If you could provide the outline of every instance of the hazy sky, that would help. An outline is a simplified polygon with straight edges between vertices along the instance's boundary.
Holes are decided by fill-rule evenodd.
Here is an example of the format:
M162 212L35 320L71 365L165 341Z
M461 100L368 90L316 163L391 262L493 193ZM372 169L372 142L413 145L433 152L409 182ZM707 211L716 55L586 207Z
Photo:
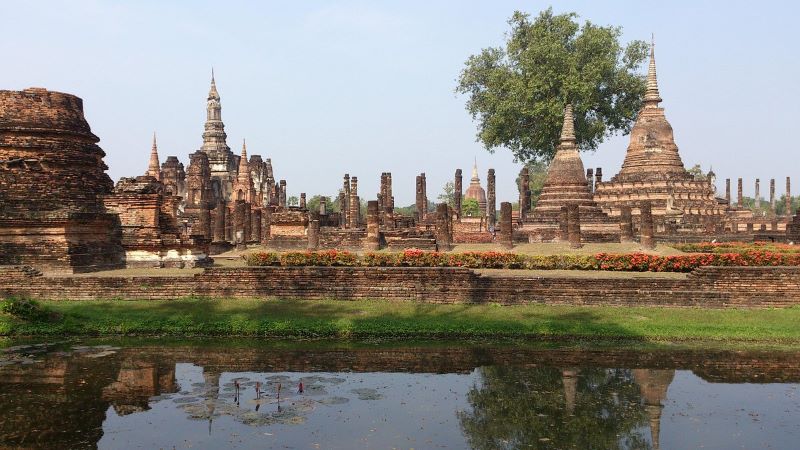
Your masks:
M516 200L514 180L519 169L508 150L500 148L492 155L475 142L476 127L464 108L465 99L454 94L456 79L467 57L485 47L502 45L511 14L517 9L536 14L551 3L535 1L335 1L261 2L69 1L57 2L0 0L2 23L0 89L22 89L35 86L76 94L84 99L85 112L94 133L100 137L112 178L142 174L146 170L152 133L157 130L160 156L176 155L185 163L201 142L211 67L215 69L229 145L237 154L245 137L249 152L272 158L277 177L287 179L289 194L336 194L345 172L358 176L361 197L371 199L377 194L380 172L392 171L397 205L414 202L414 176L423 171L427 173L429 197L433 200L458 167L468 176L475 156L484 187L487 167L496 168L498 201ZM753 178L761 177L763 195L767 194L769 178L778 178L778 193L782 194L785 176L794 176L795 193L800 192L800 159L793 135L800 115L800 68L797 27L800 10L793 2L757 2L641 1L570 1L553 4L556 13L574 11L584 20L623 27L625 41L655 36L661 95L685 165L712 165L722 187L725 178L745 177L746 192L752 191ZM623 160L628 137L611 138L594 153L583 153L586 167L603 167L606 179L617 172Z

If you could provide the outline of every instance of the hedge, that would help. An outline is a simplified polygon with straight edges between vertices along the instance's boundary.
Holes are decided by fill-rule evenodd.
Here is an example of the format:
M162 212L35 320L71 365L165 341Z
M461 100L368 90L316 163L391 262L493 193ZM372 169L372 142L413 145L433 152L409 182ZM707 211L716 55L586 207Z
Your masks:
M637 271L644 272L689 272L701 266L800 266L800 254L750 250L739 253L703 253L669 256L662 256L638 253L630 254L617 254L601 253L593 255L524 255L512 253L492 252L442 253L410 249L403 252L387 253L370 252L360 255L345 251L287 252L283 253L269 252L256 252L243 255L248 266L329 266L372 267L462 267L479 269L580 270Z

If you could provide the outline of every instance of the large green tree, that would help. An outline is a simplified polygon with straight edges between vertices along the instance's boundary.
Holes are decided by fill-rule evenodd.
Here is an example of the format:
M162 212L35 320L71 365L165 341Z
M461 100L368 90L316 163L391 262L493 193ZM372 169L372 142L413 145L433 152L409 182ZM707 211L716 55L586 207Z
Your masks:
M469 57L459 78L456 92L468 95L466 107L478 124L477 139L492 153L498 146L510 149L517 161L549 161L555 153L566 103L571 103L575 109L576 135L581 150L594 150L608 136L618 132L628 133L640 107L645 88L645 77L637 71L647 56L647 43L635 40L624 45L620 42L621 27L595 25L588 21L580 26L575 13L555 14L548 8L532 20L528 14L516 11L508 21L511 28L504 48L491 47Z

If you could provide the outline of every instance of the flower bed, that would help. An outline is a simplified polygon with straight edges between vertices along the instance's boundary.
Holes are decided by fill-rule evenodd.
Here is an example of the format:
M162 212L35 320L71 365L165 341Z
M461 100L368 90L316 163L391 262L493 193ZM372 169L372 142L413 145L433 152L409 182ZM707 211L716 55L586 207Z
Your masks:
M670 246L679 250L690 253L742 253L750 251L759 251L779 253L800 253L800 246L786 244L766 242L723 242L719 243L713 242L699 243L675 244Z
M631 254L563 255L524 255L512 253L490 252L441 253L410 249L400 253L371 252L360 255L344 251L294 252L279 253L269 252L257 252L244 255L247 265L254 266L349 266L372 267L461 267L481 269L580 270L636 271L643 272L689 272L701 266L800 266L800 253L785 253L751 250L738 253L699 253L670 256L663 256L637 253Z

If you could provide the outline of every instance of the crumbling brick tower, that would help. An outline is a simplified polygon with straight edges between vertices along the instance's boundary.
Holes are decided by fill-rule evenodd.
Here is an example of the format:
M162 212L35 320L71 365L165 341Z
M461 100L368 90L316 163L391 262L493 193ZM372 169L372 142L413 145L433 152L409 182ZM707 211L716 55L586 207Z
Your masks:
M0 264L25 264L52 271L79 272L122 267L124 255L118 216L107 212L101 197L111 192L114 184L105 172L107 167L103 162L104 153L84 117L82 100L75 96L31 87L23 91L0 91Z

